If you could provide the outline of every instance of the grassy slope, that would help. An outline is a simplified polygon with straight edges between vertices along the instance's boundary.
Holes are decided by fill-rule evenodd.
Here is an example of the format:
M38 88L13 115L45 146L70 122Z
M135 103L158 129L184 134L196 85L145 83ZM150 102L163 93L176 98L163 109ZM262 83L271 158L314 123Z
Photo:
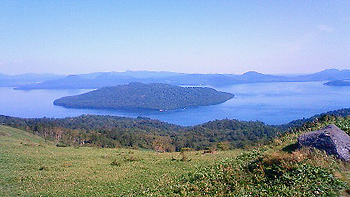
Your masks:
M240 156L233 159L219 161L216 165L208 167L202 167L196 171L184 176L174 190L176 194L195 196L201 195L246 196L333 196L335 195L350 196L350 163L345 163L320 151L306 148L299 149L295 147L298 136L302 133L323 128L329 124L335 124L350 135L350 115L346 118L338 117L337 118L331 117L321 121L310 123L294 133L283 136L275 139L268 145L257 147L250 151L246 151Z
M202 155L202 152L186 152L187 156L191 161L183 162L179 153L164 153L158 154L152 151L146 151L126 149L74 148L73 147L59 148L53 144L29 133L8 127L0 126L0 196L29 195L48 195L52 196L75 195L157 195L188 195L192 196L201 195L228 195L287 196L322 196L335 195L341 189L348 188L349 194L350 176L350 166L319 151L310 151L306 149L296 150L292 147L300 133L320 128L332 122L349 133L350 129L350 117L346 118L328 119L313 123L296 132L274 140L271 144L256 148L252 151L245 151L235 150ZM235 159L238 154L240 159ZM113 162L118 165L111 165ZM341 191L346 195L345 191Z
M199 166L208 166L214 164L216 160L220 160L227 157L235 157L240 151L231 151L217 152L217 154L207 154L203 155L202 152L189 152L185 154L192 160L188 162L179 161L182 157L177 153L165 153L158 154L152 151L146 151L123 149L78 148L69 147L61 148L55 146L50 142L46 142L43 139L26 132L8 127L0 126L0 196L30 195L48 195L52 196L77 195L111 195L152 193L156 192L166 193L167 188L171 193L171 188L165 186L174 182L179 177L185 174ZM114 161L119 165L110 165Z

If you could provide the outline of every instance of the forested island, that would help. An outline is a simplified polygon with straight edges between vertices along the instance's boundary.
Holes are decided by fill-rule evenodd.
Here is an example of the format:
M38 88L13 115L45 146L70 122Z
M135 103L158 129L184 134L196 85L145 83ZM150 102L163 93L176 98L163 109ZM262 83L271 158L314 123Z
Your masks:
M136 82L134 83L130 83L126 85L121 85L101 88L84 94L65 97L55 100L53 104L70 108L82 108L105 109L125 109L129 110L131 109L164 110L182 109L188 107L212 105L222 103L234 97L232 93L221 92L211 88L205 87L183 87L159 83L144 84L142 83Z

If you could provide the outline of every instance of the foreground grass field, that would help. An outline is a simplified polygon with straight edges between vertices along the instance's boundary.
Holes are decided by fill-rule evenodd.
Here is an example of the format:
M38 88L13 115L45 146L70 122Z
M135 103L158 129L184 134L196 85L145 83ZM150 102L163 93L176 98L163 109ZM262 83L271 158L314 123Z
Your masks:
M222 159L235 157L241 151L224 151L213 154L203 154L203 151L197 152L185 152L186 156L189 161L180 161L182 157L179 152L169 153L157 153L153 151L144 151L128 149L117 149L82 147L78 148L70 147L56 147L53 143L23 131L4 126L0 126L0 196L37 196L41 195L48 196L74 196L89 195L93 196L102 195L109 195L113 196L124 195L145 195L155 193L161 193L165 195L172 192L169 186L178 178L198 167L203 166L209 166Z
M310 124L282 137L276 139L268 145L255 147L251 150L241 150L219 151L214 154L203 154L203 151L197 151L185 152L186 160L179 152L169 153L157 153L153 151L142 150L81 147L56 147L56 143L51 142L27 132L0 125L0 196L144 196L148 195L159 196L298 196L350 196L350 165L320 151L305 148L299 149L295 147L297 137L304 132L319 129L331 123L350 133L350 117L344 118L340 117L327 119Z

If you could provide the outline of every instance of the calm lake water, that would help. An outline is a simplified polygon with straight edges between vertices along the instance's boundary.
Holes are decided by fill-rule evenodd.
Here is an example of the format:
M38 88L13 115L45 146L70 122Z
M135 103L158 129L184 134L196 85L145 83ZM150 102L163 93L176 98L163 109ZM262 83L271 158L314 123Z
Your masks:
M70 117L78 116L84 114L112 115L119 116L136 117L140 116L147 117L181 125L194 125L203 123L212 120L225 118L243 120L257 120L262 121L268 124L280 124L289 122L296 119L305 118L321 113L342 108L350 108L350 87L332 87L323 85L324 82L286 82L284 83L266 83L235 85L215 89L228 92L235 94L234 98L222 104L161 112L155 111L140 111L134 112L107 110L69 109L53 105L54 100L64 96L80 94L90 90L33 90L29 91L15 90L11 88L0 88L0 114L9 116L38 118L45 117L53 118Z

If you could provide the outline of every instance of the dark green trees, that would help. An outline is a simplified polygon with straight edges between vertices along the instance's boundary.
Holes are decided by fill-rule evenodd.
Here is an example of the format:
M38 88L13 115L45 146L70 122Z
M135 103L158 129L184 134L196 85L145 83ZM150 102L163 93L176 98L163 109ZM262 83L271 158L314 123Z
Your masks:
M129 83L131 84L111 87L106 87L83 94L74 96L65 97L55 100L53 104L71 108L86 108L109 109L138 109L161 110L168 110L179 109L187 107L209 105L222 103L234 97L233 94L217 91L211 88L203 87L183 87L158 83L149 84L135 83Z

